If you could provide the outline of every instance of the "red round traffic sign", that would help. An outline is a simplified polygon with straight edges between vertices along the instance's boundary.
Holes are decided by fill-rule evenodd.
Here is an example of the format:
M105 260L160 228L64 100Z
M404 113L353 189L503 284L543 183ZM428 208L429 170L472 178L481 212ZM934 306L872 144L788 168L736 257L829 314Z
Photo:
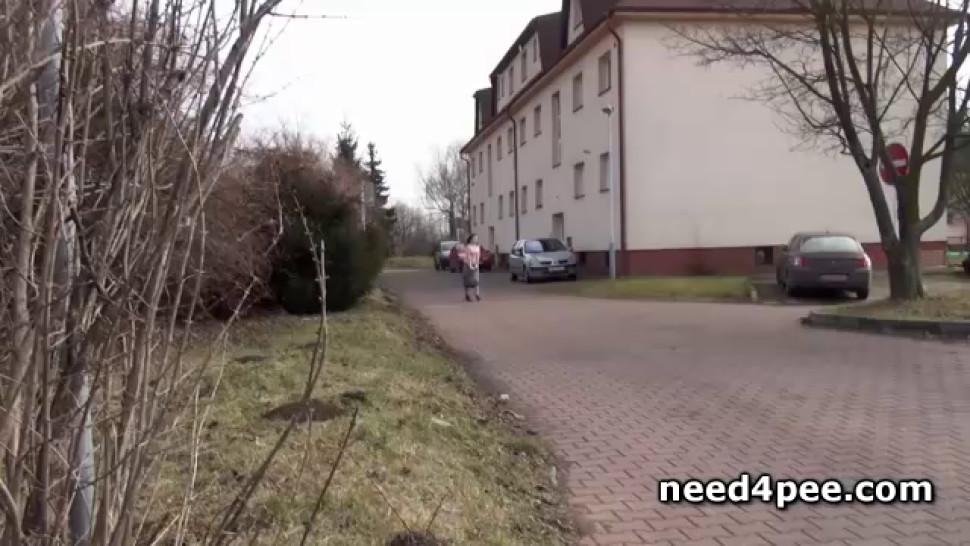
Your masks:
M903 177L909 175L910 165L910 157L907 149L903 144L897 143L893 143L887 146L887 154L890 158L892 163L891 168L895 170L896 177ZM894 180L889 166L882 162L880 169L880 175L883 181L887 184L892 184Z

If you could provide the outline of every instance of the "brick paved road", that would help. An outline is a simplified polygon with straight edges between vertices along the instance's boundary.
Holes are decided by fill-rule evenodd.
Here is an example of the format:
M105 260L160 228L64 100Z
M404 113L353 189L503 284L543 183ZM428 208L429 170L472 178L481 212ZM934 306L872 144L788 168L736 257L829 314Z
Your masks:
M461 303L457 277L430 273L389 273L383 281L428 315L451 343L480 356L479 370L520 403L569 466L566 480L572 503L589 532L582 544L785 545L907 545L970 544L970 346L801 329L796 319L806 308L620 302L551 297L522 286L511 286L503 275L485 276L487 302L476 305ZM800 506L781 512L759 505L720 507L660 506L655 485L660 478L732 478L744 471L784 478L934 478L939 499L934 505L902 507Z

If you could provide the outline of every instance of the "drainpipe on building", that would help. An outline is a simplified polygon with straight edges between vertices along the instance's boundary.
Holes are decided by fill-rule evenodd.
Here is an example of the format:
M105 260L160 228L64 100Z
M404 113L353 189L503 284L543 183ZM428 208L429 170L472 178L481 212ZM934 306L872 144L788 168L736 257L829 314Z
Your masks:
M622 264L622 275L628 276L630 271L628 260L626 257L627 245L626 178L624 117L625 119L625 101L623 77L624 60L622 39L614 27L615 10L609 13L608 26L610 32L616 40L617 54L617 84L618 110L613 114L617 116L618 138L618 149L619 155L617 159L619 165L620 239L620 247L623 255Z
M520 213L518 173L518 128L512 112L514 101L509 103L507 114L512 125L513 131L513 138L512 145L513 149L514 197L515 221L515 237L516 241L521 240L520 231Z

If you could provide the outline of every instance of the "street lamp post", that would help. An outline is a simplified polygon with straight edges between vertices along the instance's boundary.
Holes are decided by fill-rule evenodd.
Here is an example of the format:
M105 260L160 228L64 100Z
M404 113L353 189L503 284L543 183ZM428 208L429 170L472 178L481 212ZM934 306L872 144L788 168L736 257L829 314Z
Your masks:
M608 198L610 203L609 207L610 213L609 217L610 229L609 258L610 278L615 281L617 277L615 233L615 182L614 155L613 115L616 109L611 105L602 108L603 113L607 115L608 123L609 144L608 147L608 175L609 187Z

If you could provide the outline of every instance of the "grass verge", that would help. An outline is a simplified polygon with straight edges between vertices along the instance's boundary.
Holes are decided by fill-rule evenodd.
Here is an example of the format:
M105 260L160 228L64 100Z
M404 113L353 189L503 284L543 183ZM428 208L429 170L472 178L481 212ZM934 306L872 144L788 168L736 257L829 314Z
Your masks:
M895 302L890 300L878 301L870 303L836 308L834 312L843 315L871 318L901 320L939 320L970 321L970 291L953 291L943 295L929 296L921 300L909 302Z
M256 494L238 531L246 544L297 544L348 426L350 406L360 407L358 424L309 543L333 545L379 545L403 530L424 531L430 524L432 533L455 544L498 545L550 545L571 543L570 524L554 483L548 451L532 437L514 431L499 409L482 399L465 373L448 355L437 336L423 323L378 292L357 310L331 317L328 362L316 398L346 411L329 422L301 426L290 438ZM225 507L269 451L286 424L263 419L265 413L300 397L316 332L317 319L275 316L244 321L230 350L204 430L206 444L198 462L194 538L203 535L206 523ZM174 453L163 461L151 514L156 523L164 522L175 510L190 470L187 429L182 437L173 438Z
M640 277L619 279L615 281L607 280L593 280L551 285L549 290L582 297L617 299L649 299L699 301L750 301L752 286L746 277L698 277Z
M434 264L430 256L404 256L402 257L391 257L386 260L385 269L422 269L420 270L432 269Z

